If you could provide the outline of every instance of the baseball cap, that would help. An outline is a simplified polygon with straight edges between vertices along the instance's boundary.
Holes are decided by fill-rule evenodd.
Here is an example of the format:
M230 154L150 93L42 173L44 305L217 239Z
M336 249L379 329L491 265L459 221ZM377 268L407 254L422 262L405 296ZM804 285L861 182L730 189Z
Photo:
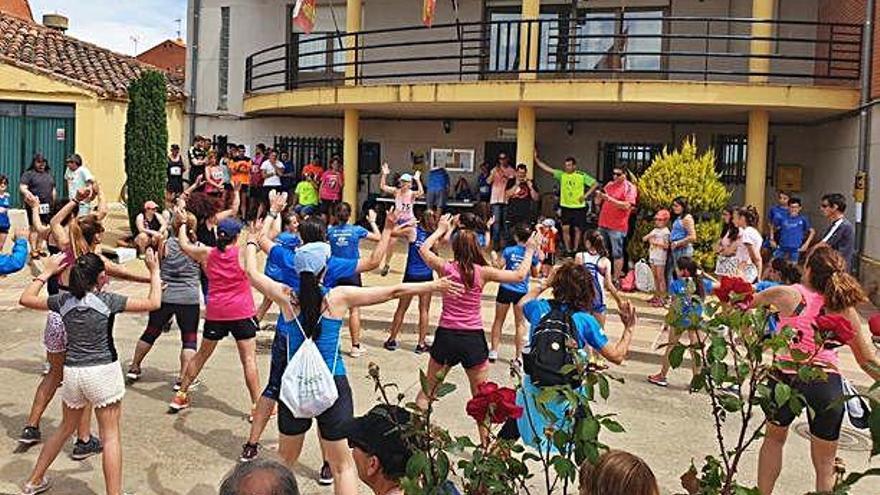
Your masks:
M550 218L546 218L548 219L544 219L542 223L545 227L554 227L555 225L555 221L552 219Z
M413 176L412 175L408 173L405 173L400 176L400 181L406 182L410 182L413 180Z
M329 244L324 242L310 242L297 249L294 264L294 268L297 273L308 272L316 274L320 273L326 266L331 254L331 249Z
M66 158L65 163L75 162L78 165L82 165L82 159L80 155L76 153L73 153Z
M218 233L228 238L232 238L238 235L242 228L242 223L238 220L234 218L225 218L219 222L217 227Z
M144 209L158 209L158 204L151 200L147 200L144 205Z
M670 217L670 213L669 211L665 209L661 209L655 213L654 218L656 220L668 220Z
M380 460L385 475L390 478L402 477L406 472L406 464L413 453L403 436L405 426L409 423L411 416L409 412L398 406L381 404L372 408L366 415L354 418L348 423L347 432L349 445L376 457Z

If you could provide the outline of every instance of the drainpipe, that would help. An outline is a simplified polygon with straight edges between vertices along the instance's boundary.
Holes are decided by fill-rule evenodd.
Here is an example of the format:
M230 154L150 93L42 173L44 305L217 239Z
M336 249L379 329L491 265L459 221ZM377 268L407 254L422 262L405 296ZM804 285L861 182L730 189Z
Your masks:
M874 24L875 0L866 0L866 16L863 33L861 57L860 91L861 95L861 102L859 116L858 165L857 175L866 185L870 166L870 152L871 116L872 108L869 104L871 97L872 61L874 36ZM854 269L857 274L861 274L861 258L865 243L866 219L866 214L864 206L867 191L863 191L863 196L855 202L856 230L856 255L854 261Z
M197 83L199 52L200 18L201 0L192 0L193 12L192 23L189 27L192 33L191 44L191 57L189 74L190 74L190 89L188 109L189 113L189 141L191 142L195 135L196 121Z

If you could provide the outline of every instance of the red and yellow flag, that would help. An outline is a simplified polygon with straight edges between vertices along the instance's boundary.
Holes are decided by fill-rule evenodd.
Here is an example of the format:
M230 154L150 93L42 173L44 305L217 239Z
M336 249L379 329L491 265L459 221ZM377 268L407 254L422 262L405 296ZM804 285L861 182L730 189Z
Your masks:
M294 24L302 29L306 34L310 34L314 28L316 17L316 0L297 0L293 10L293 20Z
M422 16L423 24L427 27L431 27L433 23L435 15L436 4L436 0L423 0L423 9Z

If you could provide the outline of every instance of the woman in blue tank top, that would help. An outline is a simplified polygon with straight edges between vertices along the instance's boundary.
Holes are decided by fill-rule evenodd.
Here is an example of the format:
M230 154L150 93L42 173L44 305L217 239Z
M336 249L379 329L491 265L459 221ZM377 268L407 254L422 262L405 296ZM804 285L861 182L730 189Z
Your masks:
M672 208L675 219L672 224L672 228L670 232L670 249L672 256L668 257L666 270L667 274L666 280L670 283L676 277L675 268L679 259L685 257L693 257L694 252L693 243L697 241L694 218L689 212L688 200L680 195L673 200Z
M333 475L335 493L356 493L358 484L357 472L346 441L346 426L353 418L353 401L340 348L340 331L347 312L352 308L383 303L393 298L408 297L434 292L461 292L464 288L445 279L430 282L378 287L362 287L342 286L326 290L320 285L330 257L330 246L325 242L309 242L298 249L294 263L300 282L298 292L265 276L260 270L256 259L259 248L259 237L255 229L250 235L247 242L245 261L248 277L253 287L274 301L281 311L277 329L287 335L286 349L281 349L283 364L296 353L307 337L314 341L324 361L334 376L338 393L337 401L317 418L323 453ZM310 429L312 418L296 418L283 402L279 401L278 427L280 434L279 453L288 465L293 465L299 457L305 434ZM323 221L315 217L306 220L300 227L304 240L309 230L324 230Z

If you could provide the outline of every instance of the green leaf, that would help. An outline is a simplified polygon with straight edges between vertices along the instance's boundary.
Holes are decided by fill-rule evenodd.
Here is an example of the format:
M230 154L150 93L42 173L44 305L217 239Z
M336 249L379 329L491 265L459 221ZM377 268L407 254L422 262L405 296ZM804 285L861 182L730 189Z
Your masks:
M421 388L422 392L429 397L431 393L428 381L428 377L424 371L420 369L419 372L419 376Z
M880 455L880 402L870 399L870 403L872 411L868 422L872 440L872 446L871 455L873 456Z
M731 395L727 394L723 394L718 397L719 402L724 409L729 412L737 412L742 408L743 404L742 400L738 397Z
M408 478L417 479L428 469L429 465L427 454L421 451L417 451L412 455L407 463L406 472Z
M436 387L435 397L439 399L451 393L456 390L456 384L449 382L445 382L440 384Z
M440 451L437 456L436 463L436 483L441 484L447 480L449 472L449 460L446 453L442 451Z
M595 441L598 437L600 428L600 424L593 416L580 421L577 427L577 439L581 441Z
M598 378L599 392L601 397L606 401L609 397L610 393L610 389L608 380L603 374L598 374Z
M705 388L706 382L706 378L704 373L699 373L693 377L690 384L690 390L699 391Z
M553 459L552 464L555 471L559 477L572 480L574 479L576 471L576 467L573 462L564 457L558 456Z
M685 345L679 344L675 344L669 354L669 361L670 365L674 370L681 366L683 360L683 356L686 349Z
M616 433L620 433L624 432L624 427L616 421L610 419L606 419L602 421L602 425L611 432Z
M791 388L787 384L783 383L777 383L774 393L774 399L778 407L782 407L788 402L791 395Z

